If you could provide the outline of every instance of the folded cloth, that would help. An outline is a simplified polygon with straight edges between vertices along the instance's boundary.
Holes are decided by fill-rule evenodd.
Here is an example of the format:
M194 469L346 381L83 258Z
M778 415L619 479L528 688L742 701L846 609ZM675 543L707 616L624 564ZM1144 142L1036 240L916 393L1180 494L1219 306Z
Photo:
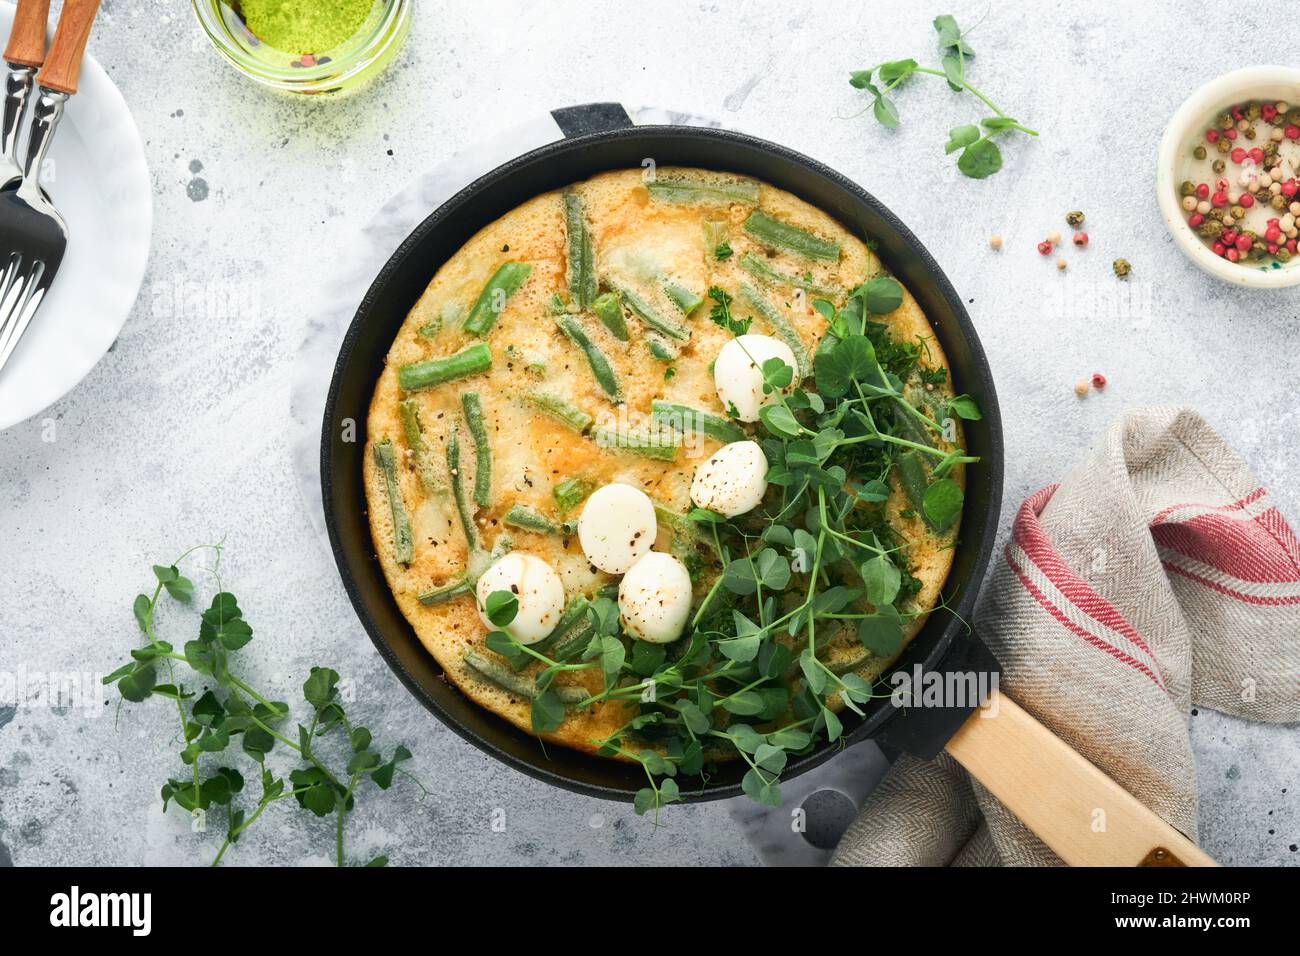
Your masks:
M1192 705L1262 722L1300 721L1300 544L1245 465L1196 412L1185 409L1158 407L1129 411L1109 429L1103 440L1061 484L1041 490L1021 505L1002 559L993 573L976 629L1003 665L1001 690L1189 838L1197 838L1197 792L1187 721ZM843 838L831 862L835 865L1060 865L1059 859L954 761L945 755L927 763L905 756L899 759Z

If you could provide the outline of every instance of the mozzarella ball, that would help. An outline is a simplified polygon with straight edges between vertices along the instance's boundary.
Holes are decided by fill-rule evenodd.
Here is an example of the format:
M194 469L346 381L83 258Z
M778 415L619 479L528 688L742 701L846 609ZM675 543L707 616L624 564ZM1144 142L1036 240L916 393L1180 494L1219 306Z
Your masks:
M583 551L591 565L608 573L621 575L652 548L657 532L657 522L652 501L644 492L629 485L615 483L602 486L588 498L578 521L578 536Z
M619 586L618 603L622 624L626 632L648 642L667 643L677 640L682 634L690 613L692 590L689 574L682 562L672 555L651 551L642 556L626 573Z
M696 470L690 490L691 500L698 506L732 517L748 512L759 505L767 489L766 475L769 464L760 446L754 441L741 441L728 444L719 449Z
M493 563L480 578L476 588L480 617L489 628L496 628L483 612L489 594L502 591L514 594L519 604L517 615L512 622L503 629L522 644L533 644L550 634L558 622L564 608L565 594L561 579L548 562L532 555L512 551Z
M760 408L776 400L776 393L764 395L763 388L762 364L770 358L779 358L795 372L789 391L798 383L797 364L792 350L783 342L771 337L757 334L747 334L728 341L720 351L714 366L714 376L717 393L723 408L743 422L758 422Z

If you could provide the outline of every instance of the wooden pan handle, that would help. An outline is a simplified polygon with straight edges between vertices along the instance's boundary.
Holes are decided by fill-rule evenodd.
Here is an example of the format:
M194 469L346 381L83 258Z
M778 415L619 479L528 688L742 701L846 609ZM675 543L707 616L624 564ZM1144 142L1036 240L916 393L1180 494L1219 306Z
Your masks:
M44 63L46 55L46 34L50 0L19 0L8 44L4 52L4 61L23 66L38 68Z
M101 0L65 0L54 38L43 68L36 79L39 85L45 88L70 94L76 93L82 60Z
M1153 865L1218 866L1212 858L1008 698L995 690L985 711L977 710L949 741L945 749L1066 863L1073 866L1126 866Z

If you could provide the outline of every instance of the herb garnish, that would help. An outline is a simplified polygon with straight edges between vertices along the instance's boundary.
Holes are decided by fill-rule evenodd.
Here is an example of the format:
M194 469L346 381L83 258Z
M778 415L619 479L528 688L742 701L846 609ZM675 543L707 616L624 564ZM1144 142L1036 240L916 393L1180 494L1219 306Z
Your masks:
M123 699L136 704L155 696L174 700L185 745L179 756L187 769L181 778L169 779L161 788L164 810L171 801L193 814L206 814L217 806L226 807L227 828L224 841L213 862L215 866L271 804L289 797L319 818L335 813L335 860L343 866L345 817L354 809L358 788L367 778L382 791L391 786L400 764L413 756L407 748L398 744L386 759L374 744L370 730L350 722L339 688L340 675L330 668L313 667L303 686L303 696L311 711L310 723L297 725L296 741L283 726L290 713L289 704L268 699L231 670L231 654L250 643L254 634L233 594L222 589L219 568L222 544L192 548L170 565L153 567L156 582L152 595L141 594L134 600L134 616L148 643L131 651L132 661L102 679L106 685L116 683ZM216 555L210 572L218 587L209 607L201 613L197 639L185 642L180 651L156 634L155 616L163 589L175 602L191 605L195 585L177 568L187 557L205 549ZM235 737L245 758L253 762L262 790L251 812L235 805L245 786L244 774L233 767ZM279 743L302 762L284 779L267 766L267 757ZM338 727L345 770L331 769L317 742ZM193 685L177 681L176 664L185 665L196 674ZM366 866L386 866L386 856L371 859ZM158 683L160 671L166 675L166 683Z
M814 379L788 391L795 371L776 358L761 364L765 393L774 399L761 410L760 442L770 466L767 478L774 490L763 509L733 518L695 507L674 547L686 536L713 583L696 606L684 637L669 645L654 645L624 636L615 600L597 594L586 607L592 633L586 647L563 660L514 639L506 630L518 609L512 594L489 594L483 609L494 627L486 645L516 666L539 662L531 720L535 733L555 731L566 717L566 704L553 685L559 675L586 670L601 674L601 690L569 705L573 710L608 701L637 705L637 714L598 744L601 753L640 763L648 782L634 800L639 815L681 799L680 776L698 776L723 757L736 756L748 765L741 789L760 804L780 805L780 776L789 759L811 751L819 738L834 742L845 733L838 706L863 714L862 705L880 693L854 671L873 654L889 658L900 649L906 623L928 612L911 601L922 583L910 573L906 542L884 513L899 456L914 455L917 502L934 529L950 529L962 511L962 487L948 475L955 465L979 461L950 443L951 421L938 421L906 400L905 389L920 376L920 345L892 340L887 323L872 319L899 308L903 288L891 277L877 277L854 289L840 308L821 298L811 303L830 326L813 359ZM711 320L737 338L747 333L751 323L731 315L732 296L717 286L710 288ZM949 403L953 415L978 418L978 409L967 395Z
M915 59L896 60L851 73L850 83L853 87L865 90L873 96L873 113L879 124L893 129L900 124L899 113L892 99L887 95L916 73L944 78L953 91L970 93L984 103L995 115L983 118L978 124L965 124L951 129L944 151L949 154L961 149L957 166L966 176L978 179L987 178L1002 169L1002 155L992 137L1013 130L1034 136L1039 134L1008 116L983 93L968 82L966 75L967 61L976 55L966 40L970 31L963 32L950 14L935 17L933 24L939 36L942 69L921 67Z

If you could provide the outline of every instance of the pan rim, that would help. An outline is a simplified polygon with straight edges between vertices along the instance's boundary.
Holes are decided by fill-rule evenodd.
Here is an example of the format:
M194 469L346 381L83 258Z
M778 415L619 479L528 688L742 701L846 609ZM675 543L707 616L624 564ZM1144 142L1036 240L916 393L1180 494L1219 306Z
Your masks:
M711 140L774 157L817 177L881 219L919 260L921 268L949 308L979 374L984 427L992 454L988 463L986 508L976 528L964 516L962 538L976 549L968 578L971 587L954 602L959 615L947 620L924 656L926 666L943 660L961 633L962 619L969 616L988 573L1000 520L1004 465L1002 423L994 380L980 339L958 293L929 251L891 210L851 179L815 159L784 146L743 133L708 127L649 125L604 130L560 140L532 149L480 176L436 208L399 244L366 291L343 338L331 377L322 421L320 475L326 526L339 575L354 610L378 652L409 692L443 723L472 745L522 773L564 789L593 797L628 802L635 792L583 781L550 768L545 758L533 763L503 749L444 707L405 666L361 593L353 562L374 562L372 557L352 554L341 540L334 483L334 429L341 387L349 375L354 351L373 304L408 258L427 236L486 190L556 156L623 140L647 140L666 146L681 140ZM786 781L823 763L842 749L876 734L895 712L881 709L858 721L839 743L826 743L790 763L781 778ZM682 792L683 802L704 802L740 795L740 784L703 785ZM779 186L799 196L798 188Z

